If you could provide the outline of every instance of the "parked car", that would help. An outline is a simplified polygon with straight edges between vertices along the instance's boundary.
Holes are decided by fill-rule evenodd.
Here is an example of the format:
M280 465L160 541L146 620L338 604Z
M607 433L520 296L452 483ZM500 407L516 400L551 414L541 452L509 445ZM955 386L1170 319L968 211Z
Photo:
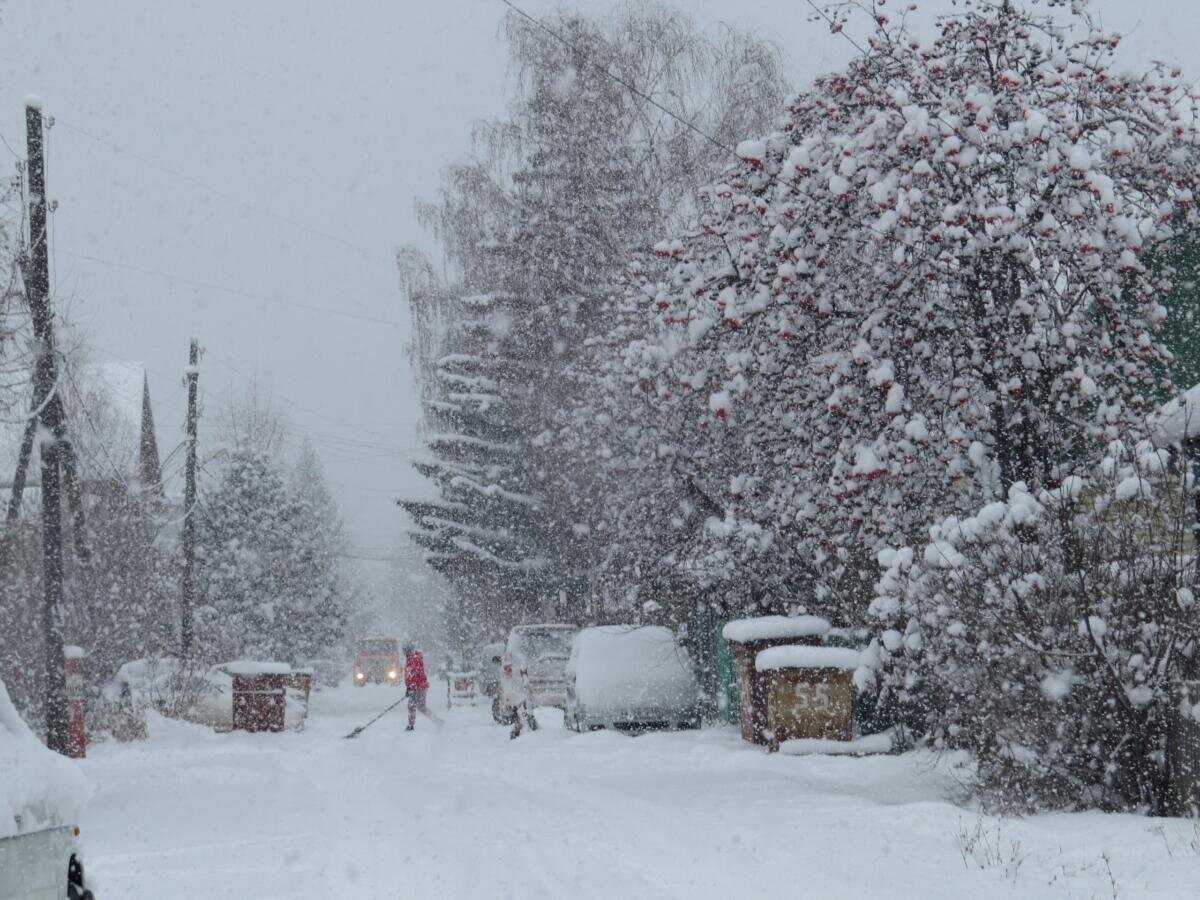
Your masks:
M670 629L661 626L610 625L585 628L575 636L566 669L567 685L566 726L578 731L607 727L633 730L698 728L700 724L699 690L689 657Z
M480 651L478 665L480 691L486 696L494 698L498 690L501 673L502 659L506 646L504 642L496 642L485 645Z
M498 723L511 724L515 721L518 707L523 703L530 709L542 706L552 706L564 709L567 701L565 667L570 653L571 641L577 631L576 626L560 624L519 625L511 631L502 656L499 682L492 706L493 716Z
M73 763L47 749L30 731L12 705L4 684L0 682L0 799L0 898L19 900L90 900L93 896L86 886L76 822L86 791L83 778Z
M354 682L356 686L364 686L367 682L384 683L395 685L402 683L403 666L400 656L399 640L391 637L373 637L360 640L355 644L354 667Z

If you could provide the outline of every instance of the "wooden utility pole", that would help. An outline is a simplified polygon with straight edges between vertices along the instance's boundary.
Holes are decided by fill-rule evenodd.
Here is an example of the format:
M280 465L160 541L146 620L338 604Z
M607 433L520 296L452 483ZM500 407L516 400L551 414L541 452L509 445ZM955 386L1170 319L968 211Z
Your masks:
M197 443L198 412L197 407L199 350L197 340L193 338L190 345L189 362L186 379L188 387L188 404L186 424L186 470L182 545L184 553L181 611L180 656L185 660L191 657L193 646L193 613L195 602L196 579L195 572L195 526Z
M25 286L38 353L34 377L34 405L41 428L40 440L44 599L42 611L43 655L45 689L44 706L47 747L64 755L68 752L67 715L63 645L61 630L63 598L63 573L61 466L65 433L65 414L58 390L59 375L50 304L43 121L40 106L31 102L26 105L30 242L24 273Z

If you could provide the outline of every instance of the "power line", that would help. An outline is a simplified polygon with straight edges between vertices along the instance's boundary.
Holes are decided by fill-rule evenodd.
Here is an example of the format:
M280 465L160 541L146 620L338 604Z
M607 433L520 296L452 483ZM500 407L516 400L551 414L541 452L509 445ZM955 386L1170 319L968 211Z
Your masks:
M4 135L0 132L0 142L2 142L4 146L10 153L19 162L24 159L15 151L10 143Z
M687 120L639 89L635 85L618 75L602 64L592 59L587 52L542 21L536 18L509 0L500 1L520 16L547 33L564 45L585 57L594 68L615 82L621 85L631 92L731 156L737 155L733 149L692 122Z
M186 182L214 196L236 205L252 213L275 220L328 241L332 241L371 257L376 257L377 253L362 245L342 237L311 226L287 216L249 203L234 194L215 188L184 172L171 168L135 151L109 141L79 127L56 118L56 124L109 148L117 155L127 155L162 173Z
M814 0L807 0L808 5L813 9L815 13L825 20L829 25L832 31L839 33L857 49L861 53L865 56L869 55L867 50L864 48L842 28L835 21L826 11L817 6Z
M197 281L167 272L101 258L96 256L62 249L57 252L74 258L164 279L197 288L307 311L400 328L406 328L404 324L398 321L335 308L313 305L229 287L209 282Z

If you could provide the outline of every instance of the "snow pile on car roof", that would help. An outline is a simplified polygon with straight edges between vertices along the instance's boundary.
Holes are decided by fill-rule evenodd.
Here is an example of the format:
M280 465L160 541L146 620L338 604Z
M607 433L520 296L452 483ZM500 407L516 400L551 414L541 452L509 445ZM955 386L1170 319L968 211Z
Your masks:
M730 621L724 626L722 633L726 640L741 643L763 640L824 636L830 629L830 623L825 619L813 615L785 616L776 615Z
M579 705L593 711L647 708L676 709L696 702L696 686L687 654L678 644L671 630L661 626L610 625L584 628L575 638L567 670L574 673L576 698Z
M9 697L4 684L0 680L0 838L60 825L71 824L77 820L86 792L86 781L73 762L48 750L34 735L20 717Z

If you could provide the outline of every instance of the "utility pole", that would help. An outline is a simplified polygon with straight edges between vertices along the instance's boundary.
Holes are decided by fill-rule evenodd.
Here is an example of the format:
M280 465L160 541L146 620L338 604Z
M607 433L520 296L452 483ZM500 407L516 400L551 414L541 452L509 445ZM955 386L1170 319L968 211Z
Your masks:
M198 415L197 405L199 348L197 340L193 338L190 345L189 362L186 378L188 387L188 405L186 423L186 465L184 511L182 542L184 556L181 611L180 655L183 660L191 659L193 640L193 615L196 585L195 568L195 528L197 435Z
M50 305L43 122L39 103L29 101L26 106L30 239L29 255L25 264L24 280L38 353L34 377L34 407L42 427L40 437L44 599L41 619L44 647L43 657L45 685L44 707L47 747L64 755L68 752L67 715L63 645L61 630L63 595L62 499L60 476L65 434L65 415L58 393L59 376Z

